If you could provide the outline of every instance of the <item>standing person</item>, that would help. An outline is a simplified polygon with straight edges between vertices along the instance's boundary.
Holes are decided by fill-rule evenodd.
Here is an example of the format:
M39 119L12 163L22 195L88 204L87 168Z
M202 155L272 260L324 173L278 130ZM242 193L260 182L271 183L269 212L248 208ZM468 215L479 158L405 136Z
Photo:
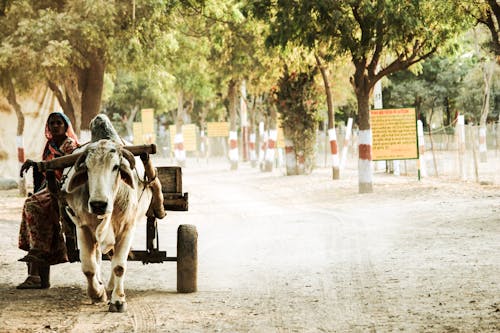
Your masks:
M44 175L40 175L42 179L34 182L40 183L40 188L35 184L36 193L27 198L24 204L19 235L19 248L29 252L26 256L18 260L27 262L28 268L28 276L24 282L17 286L18 289L44 289L50 287L49 277L50 265L67 262L67 254L59 218L59 212L57 200L52 196L47 188ZM78 146L78 141L68 117L61 112L54 112L49 115L45 128L45 135L47 139L42 158L44 162L72 153ZM21 177L30 167L34 166L34 173L37 173L35 161L27 160L21 167L20 173ZM59 181L62 177L62 170L56 170L55 175Z

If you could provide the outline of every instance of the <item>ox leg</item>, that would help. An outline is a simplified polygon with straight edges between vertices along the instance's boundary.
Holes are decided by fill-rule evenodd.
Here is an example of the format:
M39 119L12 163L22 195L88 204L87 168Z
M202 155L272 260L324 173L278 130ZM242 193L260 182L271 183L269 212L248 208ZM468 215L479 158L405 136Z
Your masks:
M90 230L86 227L77 228L79 248L80 248L80 258L82 270L87 279L87 293L93 303L104 302L107 300L107 296L100 274L100 262L101 264L100 251L98 248L97 243Z
M110 280L110 285L113 284L113 289L111 295L111 299L109 309L110 312L124 312L126 309L126 301L124 289L124 279L127 266L127 260L132 241L133 235L131 231L133 227L126 223L125 229L115 245L115 252L111 262L112 270Z

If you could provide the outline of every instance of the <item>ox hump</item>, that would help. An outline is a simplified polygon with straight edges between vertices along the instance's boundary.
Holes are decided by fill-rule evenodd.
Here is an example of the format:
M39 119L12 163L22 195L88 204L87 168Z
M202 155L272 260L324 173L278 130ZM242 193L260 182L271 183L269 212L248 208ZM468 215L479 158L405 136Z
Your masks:
M120 137L117 132L110 120L105 114L99 114L93 118L90 123L91 138L91 142L96 142L102 139L108 139L118 143L122 142L121 141Z

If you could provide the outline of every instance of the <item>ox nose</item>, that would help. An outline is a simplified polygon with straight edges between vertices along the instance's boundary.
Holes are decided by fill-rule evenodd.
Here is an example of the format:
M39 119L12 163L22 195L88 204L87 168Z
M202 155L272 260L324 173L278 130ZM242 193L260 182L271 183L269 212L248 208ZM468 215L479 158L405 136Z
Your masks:
M89 203L92 210L92 213L100 215L104 214L106 211L107 206L107 202L101 201L92 201Z

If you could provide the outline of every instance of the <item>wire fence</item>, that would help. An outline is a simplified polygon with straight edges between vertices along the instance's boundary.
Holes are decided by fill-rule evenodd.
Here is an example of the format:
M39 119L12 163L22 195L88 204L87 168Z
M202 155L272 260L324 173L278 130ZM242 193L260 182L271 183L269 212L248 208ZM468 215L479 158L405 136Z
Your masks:
M445 127L424 132L424 143L420 160L380 161L374 162L374 172L398 173L403 176L418 177L436 177L498 185L500 184L500 123L487 124L486 131L486 151L483 155L479 151L479 126L465 125L464 145L460 145L458 132L454 126ZM358 152L357 131L353 130L351 139L346 143L345 139L346 129L343 125L336 128L339 156L341 163L341 169L358 170ZM188 157L193 157L197 160L205 160L206 164L211 161L228 159L228 138L220 137L206 139L205 153L201 153L199 141L196 151L188 152ZM330 145L327 132L318 131L315 149L316 157L316 168L331 167ZM167 144L160 144L159 157L167 158L171 163L175 163L172 152ZM275 156L275 167L285 169L284 148L277 148ZM262 144L257 138L256 149L259 157L259 148ZM240 162L244 163L242 156L241 141L240 144ZM346 148L345 159L343 152L345 146ZM262 159L255 164L260 165Z
M458 134L454 127L440 128L424 134L424 146L420 161L420 176L425 177L440 177L468 181L473 181L485 184L500 184L500 123L491 123L486 126L486 152L481 154L479 147L479 126L465 125L465 145L460 144ZM419 160L401 160L399 161L380 161L374 162L374 172L393 172L398 167L401 175L405 175L418 177L419 171ZM327 135L323 132L319 132L317 140L316 163L318 167L328 167L331 162L328 139ZM357 168L358 155L357 148L357 134L355 130L352 139L348 143L348 151L345 168ZM337 130L337 141L341 151L344 146L345 128L340 126Z

